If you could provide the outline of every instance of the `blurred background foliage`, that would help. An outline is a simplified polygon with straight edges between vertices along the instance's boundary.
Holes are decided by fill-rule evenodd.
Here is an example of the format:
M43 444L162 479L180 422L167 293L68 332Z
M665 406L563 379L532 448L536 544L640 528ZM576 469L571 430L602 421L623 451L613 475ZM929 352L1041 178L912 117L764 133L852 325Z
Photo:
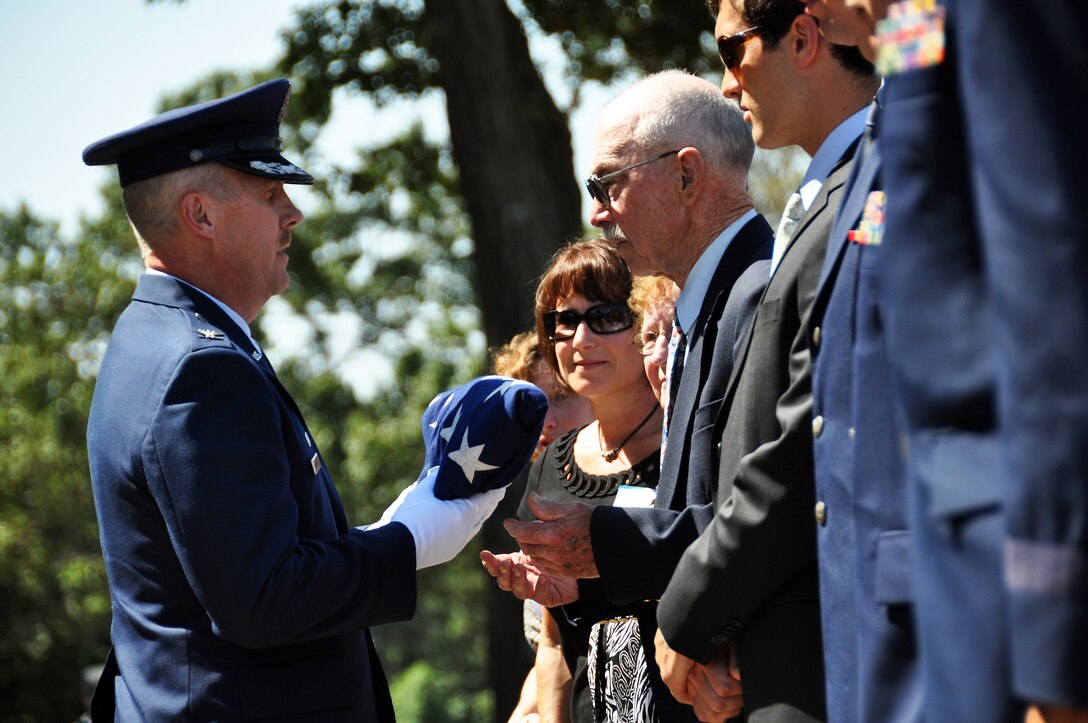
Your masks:
M317 187L320 202L294 234L291 290L271 304L258 323L280 374L300 405L340 488L351 521L374 520L423 464L418 417L434 394L488 370L487 352L530 324L532 290L549 255L565 240L586 233L571 146L570 118L587 88L597 83L619 88L648 72L679 66L719 81L709 16L701 0L326 0L301 8L284 38L280 65L255 73L218 73L163 99L162 109L221 96L277 75L290 76L296 89L284 127L289 146L304 165L340 94L361 97L379 107L441 97L449 129L428 128L415 116L395 134L331 165ZM19 207L0 212L0 721L72 721L83 711L81 670L102 661L108 648L109 601L88 477L84 434L97 367L114 321L128 301L142 267L114 184L107 184L102 217L82 219L74 239L61 238L57 224ZM515 509L522 490L514 488L476 543L450 564L421 572L416 618L374 630L401 721L505 721L532 660L521 631L521 604L498 591L476 561L478 548L513 549L499 522ZM751 185L758 207L772 222L807 161L798 149L758 154ZM540 68L551 66L550 87Z

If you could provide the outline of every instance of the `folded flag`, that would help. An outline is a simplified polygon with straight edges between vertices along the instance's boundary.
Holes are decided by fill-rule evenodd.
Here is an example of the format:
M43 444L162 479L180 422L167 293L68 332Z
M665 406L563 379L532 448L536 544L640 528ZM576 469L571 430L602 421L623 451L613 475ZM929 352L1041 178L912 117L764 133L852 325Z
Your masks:
M483 376L436 395L422 415L421 424L426 451L423 473L438 466L434 492L439 499L456 499L508 485L525 469L536 446L547 410L547 398L541 390L530 383L500 376Z

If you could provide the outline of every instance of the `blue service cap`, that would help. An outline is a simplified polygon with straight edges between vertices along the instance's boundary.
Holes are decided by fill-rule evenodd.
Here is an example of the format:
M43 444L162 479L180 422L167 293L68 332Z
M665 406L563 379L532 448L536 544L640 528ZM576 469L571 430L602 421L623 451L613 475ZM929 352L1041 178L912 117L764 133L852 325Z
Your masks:
M168 111L142 124L90 144L83 150L83 160L88 165L117 164L121 187L146 179L213 160L245 173L279 180L293 184L312 184L315 178L280 155L283 143L278 130L288 103L291 82L281 78L265 82L235 94L211 101Z
M528 464L537 443L548 407L547 398L541 390L530 383L500 376L483 376L435 396L422 416L421 424L425 446L425 460L421 479L434 467L438 468L434 491L436 497L446 500L465 497L508 485L513 482Z

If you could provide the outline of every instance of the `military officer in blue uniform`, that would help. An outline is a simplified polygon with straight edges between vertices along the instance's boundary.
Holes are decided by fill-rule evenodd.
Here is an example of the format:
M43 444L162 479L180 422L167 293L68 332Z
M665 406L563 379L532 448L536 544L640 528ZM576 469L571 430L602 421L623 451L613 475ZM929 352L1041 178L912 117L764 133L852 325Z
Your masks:
M1088 231L1083 211L1088 155L1082 119L1069 112L1069 100L1088 97L1084 36L1088 28L1088 7L1070 2L1005 3L919 0L892 5L880 36L888 89L897 104L882 126L887 210L881 292L887 297L887 342L906 423L909 485L912 495L916 608L924 677L926 715L929 720L1022 720L1024 703L1038 703L1047 720L1085 720L1088 715L1088 486L1088 376L1084 371L1088 337Z
M819 581L829 720L845 723L922 721L922 690L914 634L907 497L884 329L884 313L878 296L885 199L880 173L879 117L890 109L883 89L874 101L831 234L808 329L813 365L813 425ZM847 7L842 0L809 0L807 11L819 18L821 31L832 43L857 46L867 59L875 61L873 16Z
M117 321L98 378L87 430L91 475L112 604L112 651L91 707L96 720L220 720L393 721L394 715L386 683L367 627L413 617L417 569L449 560L462 548L501 497L501 491L446 502L434 498L432 477L425 476L394 504L374 529L353 528L348 523L333 481L304 419L248 328L270 296L285 291L291 231L303 218L285 192L284 184L312 183L310 175L280 155L279 129L290 85L281 78L209 103L175 110L93 144L83 152L86 164L117 164L125 205L147 267L129 306Z

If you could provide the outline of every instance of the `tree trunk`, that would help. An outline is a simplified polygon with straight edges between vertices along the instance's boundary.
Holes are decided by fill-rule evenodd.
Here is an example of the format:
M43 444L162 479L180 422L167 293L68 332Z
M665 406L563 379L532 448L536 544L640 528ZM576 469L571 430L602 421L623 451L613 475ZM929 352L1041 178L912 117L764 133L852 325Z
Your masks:
M495 347L532 324L532 301L536 281L554 250L563 242L582 232L580 197L573 170L572 143L566 115L557 108L531 58L522 26L503 0L425 0L426 45L440 64L439 81L445 91L453 152L460 171L461 188L471 220L475 245L475 280L488 344Z
M535 283L557 246L581 233L579 190L573 174L572 141L566 116L557 108L531 58L522 26L503 0L425 0L426 45L440 65L439 80L445 92L453 152L460 172L460 181L475 240L475 282L488 346L495 347L531 325ZM495 721L505 721L517 701L527 667L527 646L522 631L521 606L511 596L492 587L486 601L489 618L489 685L495 693ZM510 540L501 526L502 512L493 516L483 531L483 542L493 550L511 549ZM521 488L515 485L505 506L515 507Z

